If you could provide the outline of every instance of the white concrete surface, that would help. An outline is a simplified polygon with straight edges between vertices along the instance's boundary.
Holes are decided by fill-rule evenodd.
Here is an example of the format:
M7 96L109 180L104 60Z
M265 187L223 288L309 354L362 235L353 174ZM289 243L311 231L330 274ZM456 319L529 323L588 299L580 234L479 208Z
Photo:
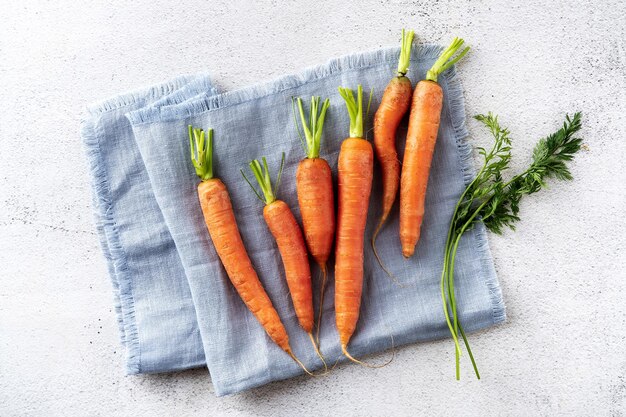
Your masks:
M0 416L192 415L235 416L261 415L429 415L500 416L535 415L626 416L626 263L623 252L626 241L626 127L626 4L622 0L521 2L474 0L415 2L404 0L368 2L346 1L298 2L188 1L54 1L4 2L0 16L0 346ZM222 86L229 89L283 74L348 52L396 44L400 27L415 28L421 41L446 43L454 35L463 35L474 48L460 69L469 114L496 111L515 137L515 168L525 166L535 139L556 129L566 112L584 111L584 137L588 148L572 164L575 182L559 184L524 201L518 231L490 239L510 317L505 325L471 336L484 379L474 381L465 362L465 377L460 383L453 379L453 351L449 340L401 348L394 363L379 371L344 365L325 378L302 378L274 384L235 397L215 398L204 369L168 375L124 377L110 287L92 223L86 165L79 139L79 117L86 103L183 73L209 69ZM486 145L490 138L471 121L472 143Z

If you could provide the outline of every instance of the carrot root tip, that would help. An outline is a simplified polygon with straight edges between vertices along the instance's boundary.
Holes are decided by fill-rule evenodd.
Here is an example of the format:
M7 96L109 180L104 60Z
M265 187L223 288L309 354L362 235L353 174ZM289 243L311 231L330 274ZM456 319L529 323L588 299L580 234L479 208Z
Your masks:
M390 359L383 364L375 365L364 362L353 357L347 350L347 345L345 344L341 345L342 352L347 358L353 362L366 367L376 369L384 367L390 364L395 358L395 348L393 344L393 336L392 338L392 355Z
M324 297L325 287L327 276L327 268L325 263L320 265L322 276L322 280L320 288L320 294L319 309L317 326L316 333L316 342L319 347L320 341L320 331L322 322Z
M322 362L324 367L324 369L323 373L319 374L320 376L323 375L327 374L329 372L327 364L324 357L321 352L319 348L319 346L316 342L312 333L313 332L309 332L308 334L316 353Z
M302 368L305 373L312 377L316 377L325 375L325 374L329 372L326 370L320 374L316 374L308 370L308 369L304 364L304 363L300 361L290 349L284 351Z
M402 288L408 287L404 284L391 272L390 272L382 260L378 253L376 245L376 239L380 230L380 229L383 224L385 219L382 217L372 237L371 244L374 254L380 266L383 270L394 283L395 284Z

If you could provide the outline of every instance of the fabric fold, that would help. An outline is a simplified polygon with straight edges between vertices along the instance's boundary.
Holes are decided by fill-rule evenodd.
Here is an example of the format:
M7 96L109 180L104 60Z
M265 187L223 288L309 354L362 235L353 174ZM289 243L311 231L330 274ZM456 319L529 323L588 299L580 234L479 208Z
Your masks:
M156 203L146 170L134 140L132 129L124 114L147 106L171 104L207 91L214 92L207 75L178 77L168 82L109 99L88 107L88 116L83 119L81 133L91 175L95 219L97 231L113 287L115 310L120 331L120 338L126 352L126 374L173 371L201 366L205 363L195 312L187 282L177 250Z

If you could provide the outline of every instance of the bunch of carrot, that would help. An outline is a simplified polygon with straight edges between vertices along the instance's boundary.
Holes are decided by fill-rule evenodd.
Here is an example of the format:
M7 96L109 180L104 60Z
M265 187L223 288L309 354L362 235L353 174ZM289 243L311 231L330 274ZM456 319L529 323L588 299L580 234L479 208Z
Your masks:
M257 197L264 203L263 216L272 235L275 239L283 262L285 276L299 324L308 335L319 358L327 366L319 349L319 338L329 257L335 241L335 309L336 325L343 354L352 360L361 363L349 354L348 345L358 322L362 295L364 236L373 176L374 153L380 163L383 183L382 214L372 238L372 245L377 256L375 244L377 235L390 213L400 186L400 238L403 256L411 257L419 237L430 165L439 125L443 94L436 77L458 61L470 48L465 49L453 57L464 41L456 38L413 90L411 82L407 77L414 33L403 31L401 52L396 76L389 82L374 118L374 147L365 137L364 130L372 95L364 112L362 86L358 85L355 96L351 89L339 87L339 93L344 100L350 119L349 137L342 142L338 160L338 204L336 221L331 168L327 161L320 157L320 146L325 116L330 104L329 99L312 98L307 118L301 98L293 100L295 124L301 124L303 134L298 130L306 156L298 165L296 176L296 188L303 229L299 225L289 206L276 197L284 162L284 153L276 181L272 182L266 159L253 160L249 165L260 190L241 172ZM189 138L192 162L201 181L198 187L198 195L208 231L228 276L243 301L265 329L270 338L310 374L309 370L294 354L285 328L251 263L240 234L227 188L213 173L213 130L206 132L189 126ZM320 268L322 275L319 298L316 337L312 336L315 323L309 253ZM396 130L410 106L410 117L402 170L395 147Z

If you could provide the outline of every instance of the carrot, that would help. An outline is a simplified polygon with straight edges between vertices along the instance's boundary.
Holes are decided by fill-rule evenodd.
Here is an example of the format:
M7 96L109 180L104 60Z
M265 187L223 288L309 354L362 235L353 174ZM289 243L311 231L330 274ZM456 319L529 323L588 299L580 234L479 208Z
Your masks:
M454 55L464 43L463 39L455 38L450 46L444 50L438 59L427 73L426 78L417 84L413 95L404 155L400 189L400 238L403 255L408 258L413 255L420 234L420 230L424 212L424 206L429 173L433 154L438 132L443 100L443 90L437 82L438 75L448 69L462 58L468 52L469 46L462 50L454 59Z
M347 352L347 346L355 330L359 315L363 282L363 261L364 235L373 175L373 146L363 138L363 123L362 86L358 85L356 102L352 89L339 87L339 93L344 98L350 118L350 137L343 141L338 158L338 204L335 277L335 298L336 324L343 354L352 360L358 362Z
M213 130L209 128L207 137L202 129L194 129L190 124L188 128L190 145L191 158L197 174L202 180L198 186L198 195L207 228L218 255L224 267L229 278L243 301L263 327L272 340L306 371L310 374L306 367L294 354L290 346L287 332L279 317L277 312L263 287L247 253L239 231L228 191L222 181L213 175Z
M308 334L318 355L327 369L326 364L318 348L312 333L314 322L314 314L312 297L311 276L307 250L301 230L289 206L284 201L276 199L276 191L279 185L284 165L284 154L283 152L277 181L273 188L265 156L262 159L262 164L257 160L251 161L249 165L251 170L261 189L261 194L248 179L242 169L241 174L248 183L259 200L265 203L263 215L269 229L276 241L282 258L287 282L296 314L300 325Z
M400 165L395 145L397 128L408 109L410 104L413 90L410 79L405 76L408 70L414 32L410 30L407 34L403 29L402 34L402 43L397 74L388 84L383 94L380 105L374 116L374 147L377 159L381 167L383 187L383 196L382 213L378 224L372 238L372 246L381 266L375 245L376 237L387 219L395 200L399 184L400 174Z
M320 97L312 97L309 112L309 121L306 120L301 98L294 101L294 119L296 115L295 108L296 101L304 134L303 138L298 127L298 121L296 120L296 127L307 157L299 163L296 174L296 188L305 237L309 252L322 271L322 279L320 287L318 320L316 336L319 345L319 336L322 320L324 296L327 273L327 262L332 248L335 228L334 198L331 169L327 161L319 157L322 131L327 109L330 105L329 99L324 100L320 110L319 105Z

